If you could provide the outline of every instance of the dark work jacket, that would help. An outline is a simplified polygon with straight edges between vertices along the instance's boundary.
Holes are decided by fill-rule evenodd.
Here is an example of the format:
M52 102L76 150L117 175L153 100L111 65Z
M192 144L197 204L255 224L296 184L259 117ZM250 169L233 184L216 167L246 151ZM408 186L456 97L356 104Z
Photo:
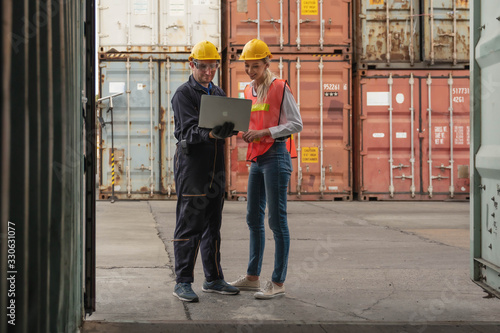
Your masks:
M174 118L175 126L174 135L178 141L185 140L189 145L193 144L215 142L215 139L210 139L209 137L210 129L198 128L199 113L201 100L201 96L207 93L202 88L195 80L191 74L188 80L178 88L171 101L174 112ZM220 88L214 84L212 84L211 95L226 96L225 92ZM218 140L218 143L223 144L226 140Z

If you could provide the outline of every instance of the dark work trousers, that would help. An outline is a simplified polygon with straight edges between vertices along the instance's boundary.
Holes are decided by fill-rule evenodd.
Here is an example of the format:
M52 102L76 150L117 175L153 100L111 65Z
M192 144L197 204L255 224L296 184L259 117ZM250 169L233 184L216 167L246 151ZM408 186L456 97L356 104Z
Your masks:
M175 270L177 283L186 282L191 284L194 280L194 269L198 251L200 251L206 280L210 282L219 279L223 279L223 273L220 264L220 232L225 189L224 154L223 140L212 140L208 142L189 145L189 154L185 154L178 145L174 159L174 171L177 197L176 222L174 237Z

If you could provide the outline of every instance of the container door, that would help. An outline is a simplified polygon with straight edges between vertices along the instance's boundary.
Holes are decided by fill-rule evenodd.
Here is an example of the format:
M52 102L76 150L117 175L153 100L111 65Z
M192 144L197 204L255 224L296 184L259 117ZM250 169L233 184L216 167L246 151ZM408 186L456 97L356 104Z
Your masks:
M118 51L151 52L155 50L158 44L158 0L100 0L98 10L99 21L98 28L99 45L101 48L101 52L105 52L113 48Z
M350 63L330 57L321 57L302 55L289 56L290 64L290 71L289 82L300 109L303 125L303 132L294 135L295 144L298 150L298 157L292 161L294 166L292 174L289 200L352 200L351 145L351 86L350 82L351 68Z
M159 44L163 51L172 52L188 52L198 41L207 40L211 42L218 48L220 47L220 40L221 36L220 27L220 1L214 0L196 0L192 1L186 0L160 0Z
M422 104L421 114L422 124L421 133L424 133L422 142L422 178L423 192L426 192L430 199L439 197L445 199L469 199L469 165L470 130L469 121L470 111L469 90L469 71L435 71L429 73L427 77L421 77Z
M401 62L414 64L412 63L420 61L418 55L420 51L419 44L419 32L420 26L418 16L414 15L418 12L418 1L413 0L407 1L385 0L365 0L360 1L361 5L358 24L358 36L361 46L359 62L366 63L375 62L383 62L388 64Z
M361 200L380 199L402 199L406 200L415 198L420 191L420 158L418 129L419 125L418 111L420 108L418 78L411 72L406 71L398 72L382 72L378 73L371 71L368 76L359 78L361 97L359 102L361 107L360 114L358 115L360 132L357 152L360 156L358 170L359 175L358 186Z
M254 38L260 39L266 42L272 50L283 50L284 46L289 44L288 15L288 1L263 0L259 1L235 0L237 1L230 1L229 12L229 19L230 23L229 30L230 45L241 49L249 41Z
M471 121L473 137L471 153L472 168L473 172L472 183L473 193L471 205L471 278L489 293L500 297L500 153L500 113L498 109L500 102L500 96L498 86L498 78L500 74L500 23L497 19L500 15L500 8L495 1L474 1L473 16L471 28L473 35L474 55L475 61L471 61L471 74L472 78L471 89L473 96Z
M100 114L106 125L102 127L101 160L101 200L110 195L113 178L112 172L114 167L114 173L115 195L119 198L131 198L133 193L149 199L160 188L159 179L160 170L158 121L159 117L159 95L158 62L146 61L110 62L101 62L101 96L107 96L119 92L124 94L113 99L114 106L113 113L113 143L112 137L111 114L106 107L100 109ZM111 158L112 144L114 144L114 166Z
M425 49L424 60L430 62L430 64L441 63L446 63L456 65L459 63L469 63L469 42L470 38L469 29L469 0L426 0L424 17L425 19L424 31Z
M289 21L290 37L290 43L296 49L291 49L290 52L324 52L326 48L337 47L348 47L351 43L350 29L351 21L350 16L351 10L349 1L343 1L339 0L333 1L303 0L301 1L290 1Z
M257 38L266 42L273 53L281 52L286 53L305 52L303 53L329 52L333 53L335 49L351 46L351 8L350 1L341 0L327 1L309 0L291 1L262 0L258 1L236 0L229 2L229 41L232 48L231 52L238 52L250 39Z

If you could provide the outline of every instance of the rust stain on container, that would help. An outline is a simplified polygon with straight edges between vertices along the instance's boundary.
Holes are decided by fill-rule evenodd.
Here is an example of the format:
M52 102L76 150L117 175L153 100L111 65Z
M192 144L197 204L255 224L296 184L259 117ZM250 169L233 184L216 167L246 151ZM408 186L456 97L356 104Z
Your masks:
M293 167L289 190L289 200L348 200L352 199L351 146L351 67L350 62L332 57L321 57L310 55L287 54L274 57L270 68L277 76L287 80L297 102L300 102L300 110L304 127L300 135L294 135L295 144L300 158L292 159ZM250 162L245 161L247 144L238 135L230 139L231 150L230 161L230 192L239 197L246 195ZM230 87L228 94L233 97L243 97L244 88L250 80L244 71L244 62L231 62L229 66ZM323 116L323 128L320 124Z
M470 127L469 122L469 71L439 70L395 70L391 71L373 70L360 73L355 77L354 145L355 190L360 200L435 200L464 199L469 197L469 178L463 176L469 172L462 167L469 164Z

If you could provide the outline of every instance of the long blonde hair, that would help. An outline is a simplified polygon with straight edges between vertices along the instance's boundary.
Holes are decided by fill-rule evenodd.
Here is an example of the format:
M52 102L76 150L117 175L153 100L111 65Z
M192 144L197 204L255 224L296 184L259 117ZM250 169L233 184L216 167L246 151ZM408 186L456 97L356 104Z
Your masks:
M275 74L271 72L269 68L267 68L264 73L264 78L263 82L258 85L256 90L257 96L257 103L262 103L266 100L270 85L276 76ZM262 61L266 64L270 64L270 59L271 58L267 57L262 59Z

